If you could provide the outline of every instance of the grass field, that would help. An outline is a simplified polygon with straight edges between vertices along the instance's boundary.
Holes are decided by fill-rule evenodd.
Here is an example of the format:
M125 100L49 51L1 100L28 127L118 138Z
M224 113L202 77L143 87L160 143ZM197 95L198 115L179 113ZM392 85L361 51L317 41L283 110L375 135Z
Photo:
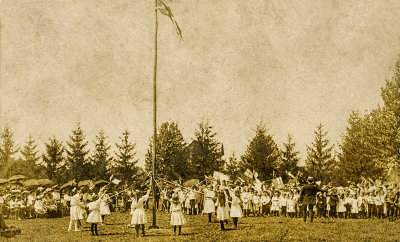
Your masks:
M322 219L317 219L312 223L305 223L300 219L293 219L270 217L252 217L239 219L239 228L235 231L231 220L226 227L227 231L219 231L219 223L216 221L212 223L207 222L208 218L204 215L194 216L185 216L187 223L182 229L183 235L175 236L172 229L169 225L169 214L164 212L158 212L157 223L161 229L146 229L146 237L135 238L135 229L126 227L130 220L130 214L126 213L114 213L106 218L106 226L99 226L100 236L91 236L90 227L86 224L83 232L67 232L69 218L39 219L18 221L14 220L6 220L7 225L19 226L22 230L22 234L8 240L11 241L124 241L131 241L135 240L142 241L231 241L308 241L312 240L323 241L387 241L400 240L400 221L390 222L386 220L373 219L369 220L352 220L338 219L334 220ZM149 222L146 227L151 226L151 212L148 213ZM7 239L0 237L0 241Z

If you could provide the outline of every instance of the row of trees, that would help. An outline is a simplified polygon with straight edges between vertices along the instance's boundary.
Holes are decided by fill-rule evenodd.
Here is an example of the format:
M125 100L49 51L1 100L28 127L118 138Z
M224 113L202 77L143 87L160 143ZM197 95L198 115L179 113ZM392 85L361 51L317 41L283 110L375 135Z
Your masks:
M288 135L287 140L280 149L263 123L257 125L254 136L250 141L244 154L239 156L234 152L225 160L223 143L218 141L217 135L209 121L200 121L190 143L186 142L176 122L164 122L158 129L156 156L156 171L159 176L171 180L198 178L203 179L205 175L211 175L215 171L225 172L235 180L247 169L258 172L260 180L269 180L276 176L281 176L285 182L289 179L288 173L296 174L300 171L306 175L311 176L326 183L345 184L349 181L359 182L362 176L367 177L385 179L388 168L400 165L400 59L396 66L394 75L381 90L384 105L362 115L357 111L353 111L350 115L347 128L335 151L327 136L327 132L321 123L315 128L313 142L307 148L307 155L304 166L300 167L298 153L292 137ZM79 125L73 131L65 145L54 137L48 140L44 154L40 157L34 138L29 136L24 147L19 149L13 139L13 133L7 126L2 133L0 151L0 176L7 177L14 174L24 174L30 177L46 177L60 183L74 178L78 180L93 179L107 179L111 173L130 183L140 183L151 169L153 137L151 137L148 150L145 156L145 170L137 166L135 143L130 140L130 133L127 129L119 138L119 143L115 144L115 151L111 156L111 147L104 132L100 131L94 141L94 148L90 153L83 129ZM18 151L22 156L16 158Z
M29 136L23 148L18 148L13 139L13 133L9 127L5 128L2 134L0 165L1 177L8 177L15 174L24 174L29 177L46 177L57 182L62 183L74 178L78 181L88 179L107 179L112 173L128 183L138 182L138 178L142 178L151 170L153 137L150 140L149 147L145 157L145 170L137 166L138 161L136 157L135 143L130 140L130 132L126 129L119 138L119 143L115 144L115 152L111 156L111 147L104 132L100 131L95 138L92 152L87 147L88 143L80 124L74 129L65 145L54 137L50 138L45 144L45 152L40 156L36 143L32 136ZM159 128L156 151L157 156L156 171L159 176L171 180L184 180L192 178L202 178L206 175L211 175L215 171L225 172L235 179L241 175L247 169L257 171L260 175L260 179L267 180L275 176L282 176L286 182L289 178L286 172L297 173L300 168L298 155L292 138L289 134L287 142L283 144L283 150L279 149L272 136L268 134L265 125L261 123L256 127L255 134L248 146L245 154L238 158L234 152L225 161L223 144L217 140L216 134L208 121L201 121L195 131L195 137L188 145L183 136L176 122L165 122ZM316 134L319 138L313 144L313 148L309 147L310 152L317 152L321 144L325 144L326 140L321 143L320 139L327 133L323 133L321 124ZM315 163L310 166L310 171L319 165ZM330 153L332 148L324 152ZM19 151L20 156L16 157Z
M126 129L120 138L120 142L115 144L117 148L112 157L111 152L111 147L103 131L100 131L96 136L94 142L94 148L91 153L87 147L88 143L86 140L84 132L79 124L73 131L65 145L54 137L50 138L45 144L45 152L40 155L35 141L32 136L29 136L24 147L21 149L16 145L13 139L13 131L8 127L5 128L1 136L2 140L0 148L0 176L4 177L8 177L15 174L23 174L31 178L46 177L56 182L61 183L65 182L74 178L78 181L88 179L108 179L111 174L118 174L119 177L127 181L133 182L139 177L143 175L143 170L136 166L138 160L134 158L136 154L135 147L135 143L131 142L129 137L130 132ZM16 158L17 152L20 152L20 156Z

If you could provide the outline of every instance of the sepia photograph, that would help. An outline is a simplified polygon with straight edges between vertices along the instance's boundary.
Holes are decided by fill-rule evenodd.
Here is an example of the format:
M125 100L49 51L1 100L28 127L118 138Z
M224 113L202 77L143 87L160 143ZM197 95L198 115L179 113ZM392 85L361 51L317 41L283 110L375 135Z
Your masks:
M0 0L0 241L298 241L399 241L400 236L400 0L80 0Z

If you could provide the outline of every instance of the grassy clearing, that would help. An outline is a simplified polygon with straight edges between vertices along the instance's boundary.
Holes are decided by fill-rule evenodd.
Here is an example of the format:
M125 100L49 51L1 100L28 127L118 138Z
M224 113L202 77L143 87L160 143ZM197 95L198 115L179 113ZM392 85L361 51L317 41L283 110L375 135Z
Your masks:
M169 225L169 214L162 212L158 212L158 224L161 229L153 230L146 229L146 237L135 238L135 229L126 227L130 221L130 217L129 213L114 213L106 219L107 226L99 226L100 236L95 237L91 236L90 225L85 225L84 231L80 232L67 232L69 218L44 219L26 220L21 221L11 220L7 220L7 225L14 225L22 228L22 234L8 240L11 241L131 241L135 240L142 241L256 241L296 241L300 240L337 241L377 241L400 240L400 220L395 222L391 222L384 220L373 219L369 220L352 220L338 219L334 220L322 219L316 219L313 224L309 222L305 223L300 219L293 219L269 217L245 218L239 219L239 226L238 230L231 229L233 226L231 220L226 227L227 231L219 231L219 224L217 221L209 224L206 216L186 216L187 224L182 228L183 236L175 236L172 229ZM151 213L149 212L148 217L151 221Z

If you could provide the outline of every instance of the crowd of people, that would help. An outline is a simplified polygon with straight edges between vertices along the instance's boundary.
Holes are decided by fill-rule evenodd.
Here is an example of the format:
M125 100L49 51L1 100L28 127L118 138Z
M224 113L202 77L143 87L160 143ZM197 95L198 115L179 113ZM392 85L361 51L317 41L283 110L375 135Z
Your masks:
M222 182L222 184L210 185L203 187L186 188L182 189L178 192L183 204L183 210L187 214L213 213L212 204L216 205L218 191L223 190L229 203L238 198L243 212L243 217L252 216L274 216L294 218L303 217L302 203L300 199L302 186L298 184L288 184L280 188L276 188L272 185L268 186L263 186L262 189L257 189L253 186L244 184L228 185ZM346 187L321 186L316 193L312 211L306 210L309 212L314 212L316 217L356 219L376 218L380 219L385 218L393 219L400 215L400 210L399 187L395 184L384 185L382 184L353 184ZM164 209L168 210L168 203L167 194L172 192L166 189L162 191L161 202Z
M171 217L170 224L174 229L175 234L181 234L182 227L186 222L185 216L206 214L210 223L214 217L220 222L221 230L225 230L228 220L232 218L234 229L238 226L239 218L246 217L260 217L269 216L306 219L309 214L312 222L314 217L334 219L338 218L351 219L380 219L387 218L393 222L400 214L400 197L399 186L395 184L384 184L377 182L355 184L351 183L346 187L334 187L327 185L321 186L317 184L310 178L307 185L291 184L276 186L274 184L257 186L250 182L240 182L232 183L222 180L206 180L190 186L184 186L175 182L156 182L156 195L155 205L158 210L167 211ZM80 231L84 220L91 225L92 235L98 235L98 224L103 224L107 216L118 208L122 211L130 210L131 218L129 226L134 227L138 236L140 230L145 236L145 226L147 222L146 211L149 207L149 201L152 190L142 191L129 188L117 190L108 184L101 187L73 186L63 190L56 186L44 188L40 187L31 190L3 188L0 192L0 207L2 215L11 219L29 219L41 217L70 217L68 231Z

